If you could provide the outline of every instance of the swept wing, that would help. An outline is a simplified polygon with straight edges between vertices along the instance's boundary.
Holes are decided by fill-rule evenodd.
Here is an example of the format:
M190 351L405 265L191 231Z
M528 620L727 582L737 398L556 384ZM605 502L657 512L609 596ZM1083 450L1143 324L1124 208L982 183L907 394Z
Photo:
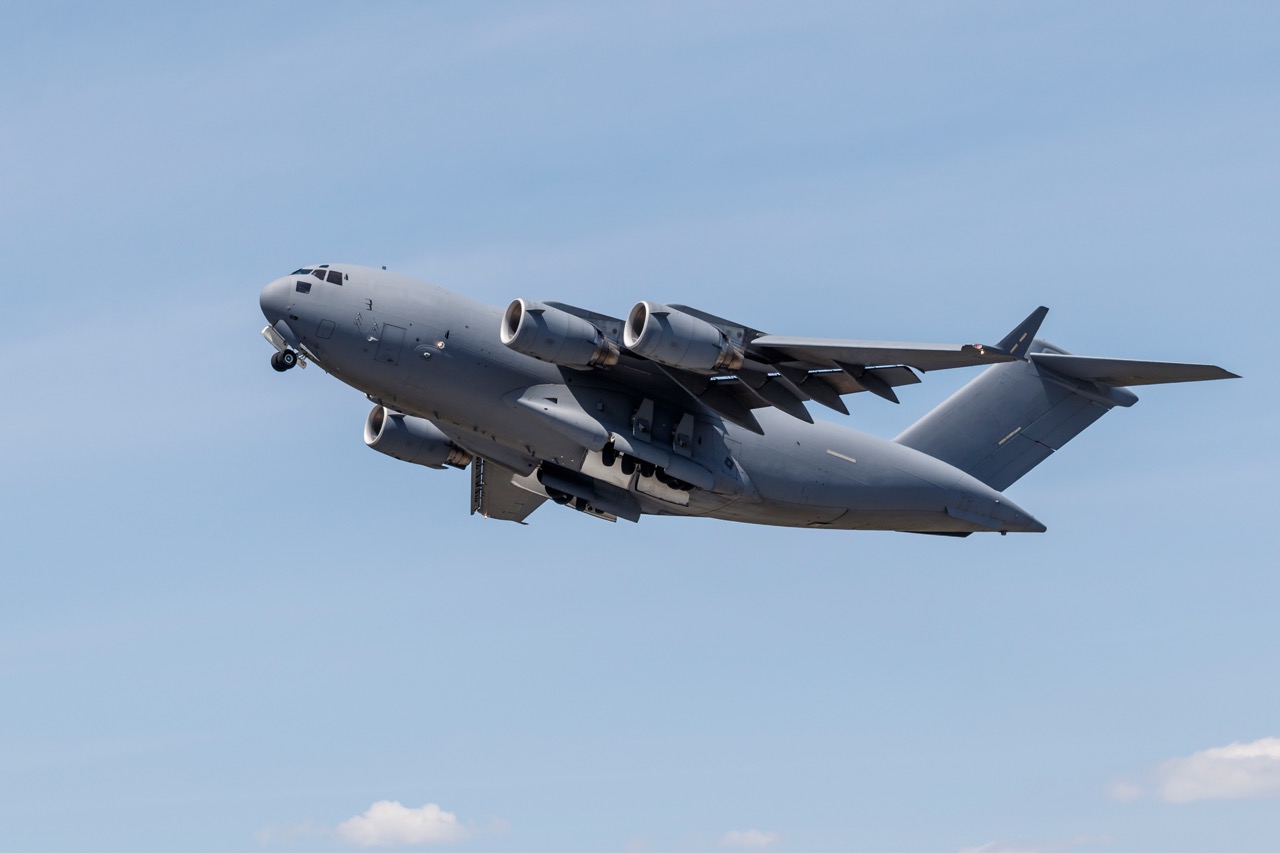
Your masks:
M774 335L689 306L639 303L627 321L555 301L545 305L586 321L625 355L625 367L642 361L688 395L733 422L760 433L761 429L751 410L771 406L804 421L813 422L803 403L810 400L848 415L842 396L865 391L895 403L899 401L894 388L921 382L916 373L1013 361L1021 356L1020 350L1035 334L1048 309L1038 308L997 344L945 344L833 339ZM688 355L700 344L713 350L718 340L721 349L714 359ZM667 335L646 341L647 329ZM606 365L592 362L599 369L615 369L616 361Z

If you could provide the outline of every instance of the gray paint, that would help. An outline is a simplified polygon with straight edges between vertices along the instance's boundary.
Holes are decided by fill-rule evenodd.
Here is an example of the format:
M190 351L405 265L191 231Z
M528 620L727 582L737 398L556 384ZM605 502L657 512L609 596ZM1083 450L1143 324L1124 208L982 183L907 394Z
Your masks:
M396 426L393 456L430 465L472 466L471 511L520 523L547 498L602 518L635 520L644 514L707 516L756 524L947 533L1043 531L1045 527L1000 492L1115 405L1132 405L1134 395L1107 382L1119 374L1153 382L1230 377L1215 367L1048 356L1062 352L1033 338L1046 309L1038 309L997 345L907 344L768 336L707 313L679 306L741 345L742 364L731 374L693 365L677 370L653 363L619 345L624 325L617 319L559 303L545 303L587 321L601 333L598 340L578 323L545 311L536 332L572 329L609 356L591 368L549 363L502 345L503 311L397 273L350 265L330 265L345 274L341 285L296 273L266 285L259 302L269 325L263 333L278 351L295 351L378 404L369 422ZM869 390L892 399L891 386L911 381L910 366L940 369L988 363L991 367L893 442L809 417L804 399L843 409L838 395ZM560 349L556 341L523 337L520 346L542 357L573 351L579 364L586 344ZM891 383L868 377L899 377Z

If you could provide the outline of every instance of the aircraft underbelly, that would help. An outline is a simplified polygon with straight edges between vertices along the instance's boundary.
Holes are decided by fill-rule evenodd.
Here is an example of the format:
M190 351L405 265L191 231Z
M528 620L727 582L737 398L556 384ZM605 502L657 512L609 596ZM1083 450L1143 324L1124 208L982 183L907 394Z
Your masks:
M955 529L960 522L947 514L949 481L960 475L944 466L931 465L919 453L904 454L885 440L831 424L800 425L765 423L769 433L766 438L744 439L743 463L763 502L759 507L739 506L726 508L726 514L733 519L765 524L846 529Z

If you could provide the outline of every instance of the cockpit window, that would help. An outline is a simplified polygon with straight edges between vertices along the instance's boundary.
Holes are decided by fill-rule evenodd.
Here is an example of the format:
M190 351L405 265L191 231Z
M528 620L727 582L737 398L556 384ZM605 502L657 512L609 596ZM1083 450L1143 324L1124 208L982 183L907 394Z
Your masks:
M327 264L312 268L301 268L295 271L290 275L309 275L313 276L321 281L326 281L333 284L342 285L343 281L347 276L338 270L330 269Z
M310 293L312 283L306 280L297 280L295 288L296 292L303 294L307 294Z

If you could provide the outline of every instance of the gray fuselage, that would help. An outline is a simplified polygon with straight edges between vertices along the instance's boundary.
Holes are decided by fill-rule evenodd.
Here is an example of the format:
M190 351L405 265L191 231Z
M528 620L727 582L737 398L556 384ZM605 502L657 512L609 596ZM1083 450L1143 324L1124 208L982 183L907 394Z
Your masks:
M1043 531L1042 525L994 489L946 463L908 447L829 422L807 423L771 408L756 411L763 436L729 423L685 394L649 362L625 356L611 368L574 369L540 361L507 348L499 339L502 311L432 285L388 271L349 265L332 265L324 269L341 277L340 283L297 274L278 279L265 286L259 303L268 321L325 371L391 409L431 421L462 449L522 476L547 463L610 481L633 494L643 513L703 516L767 525L957 533L977 531ZM683 457L708 473L706 486L675 494L601 466L599 449L579 436L582 422L592 432Z

